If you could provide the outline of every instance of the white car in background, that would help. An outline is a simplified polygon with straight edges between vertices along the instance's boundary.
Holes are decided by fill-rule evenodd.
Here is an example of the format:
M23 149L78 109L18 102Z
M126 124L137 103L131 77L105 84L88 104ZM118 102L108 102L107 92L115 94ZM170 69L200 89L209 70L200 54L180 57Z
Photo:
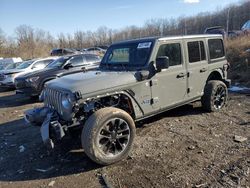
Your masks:
M13 88L15 87L14 82L15 78L21 75L45 68L47 65L57 59L59 57L47 57L49 58L32 59L34 60L25 61L18 66L14 69L4 70L0 72L0 87L9 88Z

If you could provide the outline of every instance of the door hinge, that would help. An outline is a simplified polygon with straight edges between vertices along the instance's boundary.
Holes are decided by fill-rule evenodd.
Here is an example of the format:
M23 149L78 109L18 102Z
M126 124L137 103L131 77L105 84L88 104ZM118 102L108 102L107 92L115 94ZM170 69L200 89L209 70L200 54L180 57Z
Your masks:
M153 83L151 79L149 82L149 86L152 87L153 85Z
M156 79L151 80L149 82L149 86L151 87L155 85L157 85L158 80Z
M151 98L150 101L151 106L152 105L158 103L159 102L159 98L157 97L153 98Z
M187 72L187 77L190 77L190 72Z
M187 93L190 93L190 88L187 88Z
M154 100L155 99L151 98L150 103L151 105L154 104Z

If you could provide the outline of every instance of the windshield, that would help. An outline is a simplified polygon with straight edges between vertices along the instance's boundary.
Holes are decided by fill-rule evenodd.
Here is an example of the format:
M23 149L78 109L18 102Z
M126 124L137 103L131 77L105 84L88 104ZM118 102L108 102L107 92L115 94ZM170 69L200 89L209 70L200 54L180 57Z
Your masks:
M151 52L152 46L153 46L152 42L136 42L132 43L127 43L115 45L111 46L106 53L101 64L101 66L116 66L137 67L141 67L145 65L149 59Z
M12 63L8 65L4 68L5 70L14 69L19 65L22 63Z
M47 66L47 68L57 68L62 67L65 62L70 58L68 57L62 57L54 61Z
M16 69L24 69L30 66L34 61L30 60L32 61L26 61L22 63L18 66L17 65Z

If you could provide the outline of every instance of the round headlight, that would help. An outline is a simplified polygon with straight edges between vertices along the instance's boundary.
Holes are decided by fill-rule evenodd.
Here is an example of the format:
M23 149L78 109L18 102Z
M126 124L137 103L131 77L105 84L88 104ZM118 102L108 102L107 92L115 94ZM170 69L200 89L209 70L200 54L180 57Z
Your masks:
M66 94L62 96L62 106L67 109L68 109L72 106L70 96L67 94Z

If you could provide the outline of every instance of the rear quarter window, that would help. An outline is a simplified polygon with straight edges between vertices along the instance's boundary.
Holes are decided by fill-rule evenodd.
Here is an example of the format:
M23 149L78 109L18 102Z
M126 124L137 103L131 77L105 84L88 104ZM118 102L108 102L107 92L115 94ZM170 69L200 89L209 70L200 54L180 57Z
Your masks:
M189 42L187 43L188 47L189 61L189 63L193 63L198 62L205 60L206 60L206 55L204 46L204 42L202 41L196 41L192 42Z
M223 57L225 56L223 41L220 39L210 39L209 38L208 43L210 58L211 60Z

